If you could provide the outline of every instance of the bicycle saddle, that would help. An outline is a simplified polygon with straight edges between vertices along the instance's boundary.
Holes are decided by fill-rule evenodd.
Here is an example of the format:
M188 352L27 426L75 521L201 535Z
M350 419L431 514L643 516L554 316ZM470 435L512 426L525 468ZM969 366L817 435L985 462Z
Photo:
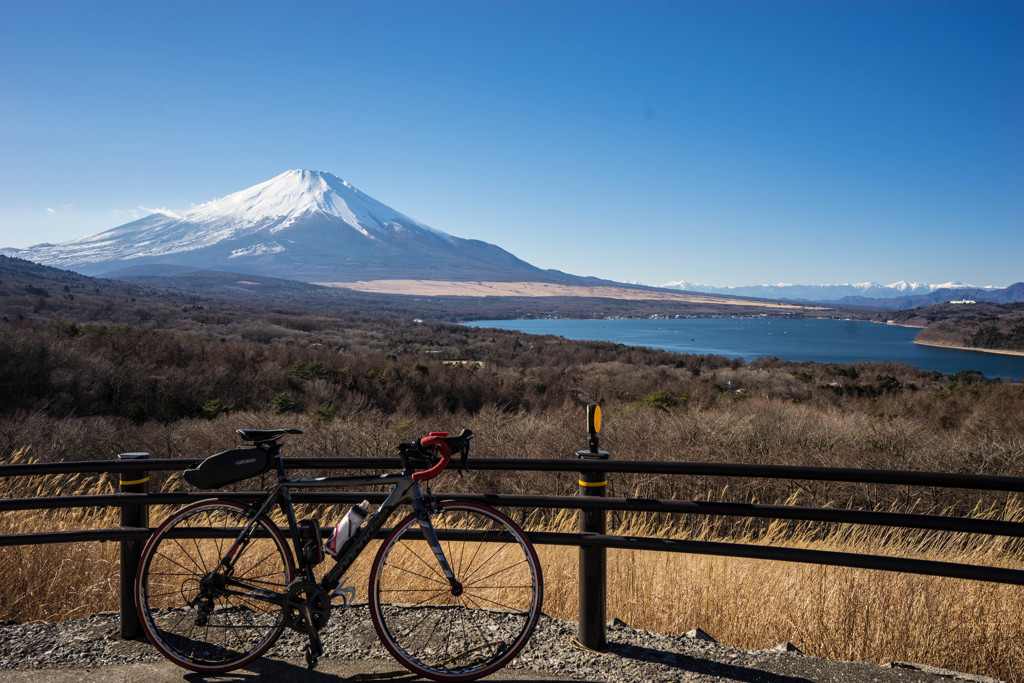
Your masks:
M274 441L287 434L301 434L304 432L300 429L289 428L285 429L258 430L248 429L239 429L235 432L245 441L258 443Z

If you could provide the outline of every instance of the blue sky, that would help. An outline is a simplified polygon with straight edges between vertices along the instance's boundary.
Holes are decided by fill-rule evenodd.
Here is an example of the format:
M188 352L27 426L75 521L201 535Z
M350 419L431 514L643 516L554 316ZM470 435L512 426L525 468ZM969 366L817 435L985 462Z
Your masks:
M1024 3L977 0L582 1L362 2L34 2L0 2L0 247L59 242L114 227L155 208L183 209L239 190L296 167L330 171L400 211L451 234L490 241L541 267L653 284L682 279L719 285L915 280L1004 286L1024 278Z

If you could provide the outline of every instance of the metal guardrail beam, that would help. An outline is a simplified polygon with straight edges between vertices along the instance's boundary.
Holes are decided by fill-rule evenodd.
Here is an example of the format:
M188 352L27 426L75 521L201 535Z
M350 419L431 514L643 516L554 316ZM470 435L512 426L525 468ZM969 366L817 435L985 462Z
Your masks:
M985 566L967 565L936 561L784 547L654 538L532 532L528 535L534 543L553 545L578 545L582 543L601 547L632 550L646 550L736 557L882 570L1020 585L1024 585L1024 570Z
M931 472L779 465L762 465L735 463L606 460L587 464L593 471L723 477L787 479L989 490L997 491L1024 492L1024 477ZM201 459L153 459L142 462L89 461L35 463L0 465L0 477L76 473L92 473L173 470L183 470ZM579 472L579 461L574 459L476 458L471 461L471 468L478 470L551 471ZM285 457L285 465L290 469L398 469L400 465L398 458L323 458Z
M140 540L144 541L148 539L153 530L148 528L115 528L104 529L78 530L55 532L39 532L24 534L6 534L0 535L0 547L26 545L42 545L60 543L98 542L119 542Z
M476 501L497 507L536 509L540 508L642 512L707 516L725 516L851 524L997 535L1024 538L1024 523L975 518L834 508L637 498L590 498L571 496L532 496L489 494L438 493L439 498ZM176 493L116 494L9 499L0 499L0 511L135 505L181 505L217 495L212 492L180 492ZM346 493L296 491L292 493L294 503L317 504L351 504L366 499L377 504L386 497L383 493L350 491ZM248 502L255 502L263 498L263 493L225 493L226 496Z
M541 532L530 531L527 535L534 544L668 552L722 556L858 568L993 582L1024 586L1024 570L988 566L966 565L937 561L906 558L748 544L592 534ZM147 539L153 530L146 528L114 528L109 529L5 535L0 535L0 546L33 545L70 542L120 541L135 541ZM236 530L226 530L224 536L229 537Z

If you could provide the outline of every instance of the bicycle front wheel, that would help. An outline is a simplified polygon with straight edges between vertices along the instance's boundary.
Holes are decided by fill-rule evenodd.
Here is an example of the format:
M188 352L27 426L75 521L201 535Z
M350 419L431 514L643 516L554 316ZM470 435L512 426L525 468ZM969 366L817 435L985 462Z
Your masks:
M200 673L220 673L239 668L261 656L279 636L284 626L282 607L263 599L274 594L281 595L294 575L294 564L290 550L278 528L266 517L257 518L252 537L236 549L232 557L226 558L240 530L253 519L252 510L237 501L218 499L200 501L178 510L156 529L142 553L135 589L136 602L142 626L148 639L163 655L180 666Z
M445 502L429 518L439 538L440 548L455 575L457 584L454 588L442 572L438 559L420 530L415 512L401 521L382 543L371 570L369 592L372 619L380 639L397 660L413 672L438 681L467 681L492 673L512 660L529 639L540 613L543 595L541 569L536 553L523 531L508 517L486 506L467 502Z

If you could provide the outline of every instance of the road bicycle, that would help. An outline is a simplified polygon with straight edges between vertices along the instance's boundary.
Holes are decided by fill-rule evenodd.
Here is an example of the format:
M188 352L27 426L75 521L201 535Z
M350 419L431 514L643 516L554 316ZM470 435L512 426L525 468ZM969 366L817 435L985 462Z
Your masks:
M304 650L307 666L314 669L324 649L318 632L327 624L336 597L346 609L355 599L355 589L343 576L373 539L384 536L369 572L367 602L374 627L385 648L410 671L438 681L469 681L492 673L512 660L528 640L540 615L543 594L541 568L534 548L522 529L507 516L481 503L438 499L425 484L446 469L454 453L461 453L461 467L467 470L471 430L452 437L443 431L398 446L403 472L369 476L293 479L286 477L279 441L286 435L303 433L298 429L237 430L249 445L216 454L184 472L185 480L199 488L218 488L276 468L277 484L255 505L225 498L205 499L178 509L156 528L143 550L134 592L142 627L150 642L170 661L199 673L223 673L247 665L269 650L286 626L309 637ZM295 488L391 486L391 492L373 515L337 550L332 567L317 581L313 569L324 559L323 534L316 519L297 520L290 493ZM401 504L413 509L390 529L383 528ZM284 533L270 516L279 509L288 525Z

